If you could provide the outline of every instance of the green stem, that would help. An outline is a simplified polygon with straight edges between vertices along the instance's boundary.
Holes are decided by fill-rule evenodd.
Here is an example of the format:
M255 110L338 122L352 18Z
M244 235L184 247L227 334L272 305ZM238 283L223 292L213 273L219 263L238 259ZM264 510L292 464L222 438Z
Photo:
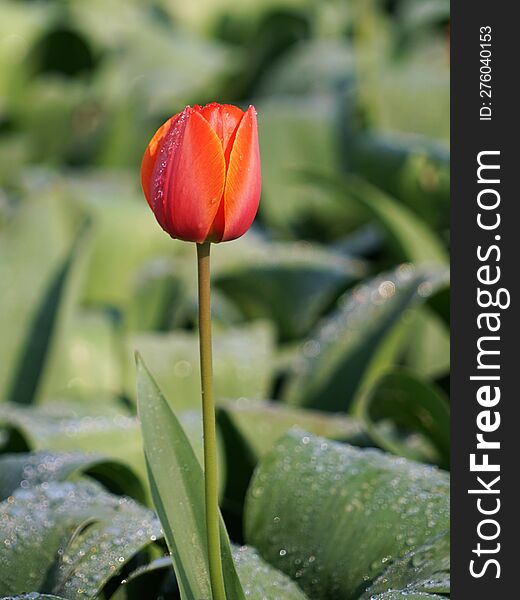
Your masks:
M215 412L213 392L211 321L210 262L210 242L197 245L198 279L199 322L200 357L204 447L204 469L205 491L206 522L208 557L211 587L213 600L226 600L223 576L220 541L220 519L218 503L218 469Z

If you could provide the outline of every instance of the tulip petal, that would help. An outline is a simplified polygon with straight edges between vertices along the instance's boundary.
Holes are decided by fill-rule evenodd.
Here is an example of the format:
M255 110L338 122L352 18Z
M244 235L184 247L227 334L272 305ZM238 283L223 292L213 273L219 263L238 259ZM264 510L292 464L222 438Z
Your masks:
M251 105L244 115L237 129L228 164L224 194L224 233L220 241L235 239L245 233L255 218L259 203L261 188L261 172L258 139L256 112Z
M155 213L152 190L152 179L154 170L158 155L162 146L165 137L180 115L180 112L169 119L158 129L149 143L144 154L141 165L141 183L144 195L151 209ZM164 225L159 218L156 213L156 215L161 225L164 229Z
M199 113L191 109L185 120L184 131L175 143L171 151L166 184L165 195L168 199L166 206L168 211L166 216L174 236L187 241L201 242L205 241L218 210L223 195L226 173L225 161L221 141L206 119Z
M226 165L229 163L229 158L237 129L240 123L244 113L241 109L235 106L227 104L223 104L211 103L199 109L201 113L210 124L220 139L224 150Z

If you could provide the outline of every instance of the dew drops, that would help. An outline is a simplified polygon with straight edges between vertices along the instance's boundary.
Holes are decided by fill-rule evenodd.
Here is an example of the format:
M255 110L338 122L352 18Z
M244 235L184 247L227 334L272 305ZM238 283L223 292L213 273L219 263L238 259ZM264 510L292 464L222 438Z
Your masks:
M305 596L299 589L295 582L281 572L268 565L259 555L254 549L247 547L234 548L233 555L234 561L243 586L246 598L251 598L255 600L272 600L276 599L291 600L305 600Z
M107 493L101 486L92 481L68 482L63 483L50 481L46 487L37 484L25 489L19 487L10 500L0 504L0 515L3 543L0 547L0 559L7 568L3 571L10 580L6 582L10 589L39 589L41 583L40 579L51 567L55 569L54 580L55 592L68 598L94 597L112 575L120 570L123 564L142 548L148 545L152 537L161 538L159 522L153 512L141 506L132 500ZM25 565L23 571L13 567L21 563ZM61 557L57 567L53 566L56 556ZM2 547L9 551L2 554Z
M294 430L289 433L276 444L255 474L247 506L246 537L271 563L298 581L309 597L354 597L359 587L379 576L394 562L449 526L448 477L438 469L391 456L376 450L363 450Z
M353 288L339 298L335 312L318 324L312 335L300 345L299 354L294 364L294 375L288 390L288 399L299 404L341 406L336 396L341 395L343 389L355 386L361 374L358 365L359 348L364 346L368 335L385 335L399 319L404 320L411 318L411 308L447 282L448 270L438 267L418 267L408 264L402 264L392 272L386 273ZM365 350L374 352L379 345L373 343ZM371 360L368 355L365 360Z

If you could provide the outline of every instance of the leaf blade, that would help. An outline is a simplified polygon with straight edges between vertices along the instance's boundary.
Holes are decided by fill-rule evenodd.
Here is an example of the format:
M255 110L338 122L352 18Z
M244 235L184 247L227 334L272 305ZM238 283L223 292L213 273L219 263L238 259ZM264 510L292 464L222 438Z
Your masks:
M405 317L426 299L431 292L447 284L447 271L442 267L420 267L402 266L391 272L382 274L358 287L344 297L338 310L319 327L303 346L302 351L295 361L293 371L283 394L283 399L292 404L331 411L347 410L361 391L373 383L396 362L397 356L407 338L410 322ZM304 349L308 346L317 349L309 355Z
M401 557L449 528L449 481L447 474L435 468L392 457L375 450L361 450L300 432L294 432L284 437L259 465L248 492L245 523L247 543L254 545L268 562L297 580L309 597L318 600L322 599L353 600L385 569L386 563Z
M145 452L153 499L163 526L177 576L182 598L188 600L197 600L211 597L205 529L204 486L202 469L182 428L141 358L137 354L138 386L138 407L142 428ZM230 600L246 600L234 565L226 530L221 520L221 547L225 586ZM167 473L165 469L165 459L170 461Z

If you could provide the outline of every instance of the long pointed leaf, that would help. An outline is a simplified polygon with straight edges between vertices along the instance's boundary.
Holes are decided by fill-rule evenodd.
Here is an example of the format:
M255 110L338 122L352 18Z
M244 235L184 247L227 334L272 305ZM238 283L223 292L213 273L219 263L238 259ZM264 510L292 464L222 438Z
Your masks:
M424 303L430 294L447 285L447 270L443 267L428 267L424 265L414 268L399 268L392 272L383 274L357 287L345 296L338 309L319 326L308 341L315 350L310 356L306 354L304 345L294 364L294 368L284 393L284 399L293 404L331 411L346 410L362 390L373 383L392 366L396 363L403 345L408 338L412 310Z
M63 332L66 328L74 305L79 295L83 272L84 273L86 248L90 240L90 223L86 220L72 244L68 253L50 279L33 316L16 367L13 371L7 396L11 401L22 404L33 404L52 384L52 367L59 358L60 345ZM51 377L46 376L50 373Z
M328 185L331 189L341 192L368 212L384 230L390 244L400 259L409 261L416 264L425 263L435 263L446 264L448 260L447 254L440 240L429 224L407 207L376 187L361 178L350 175L346 177L332 177L312 172L306 174L310 180L323 185Z
M204 484L202 469L183 429L139 355L137 355L138 389L138 408L142 426L145 454L154 503L163 527L173 562L183 600L209 600L211 596L205 527ZM221 546L226 592L228 600L246 600L236 572L227 533L221 520Z

